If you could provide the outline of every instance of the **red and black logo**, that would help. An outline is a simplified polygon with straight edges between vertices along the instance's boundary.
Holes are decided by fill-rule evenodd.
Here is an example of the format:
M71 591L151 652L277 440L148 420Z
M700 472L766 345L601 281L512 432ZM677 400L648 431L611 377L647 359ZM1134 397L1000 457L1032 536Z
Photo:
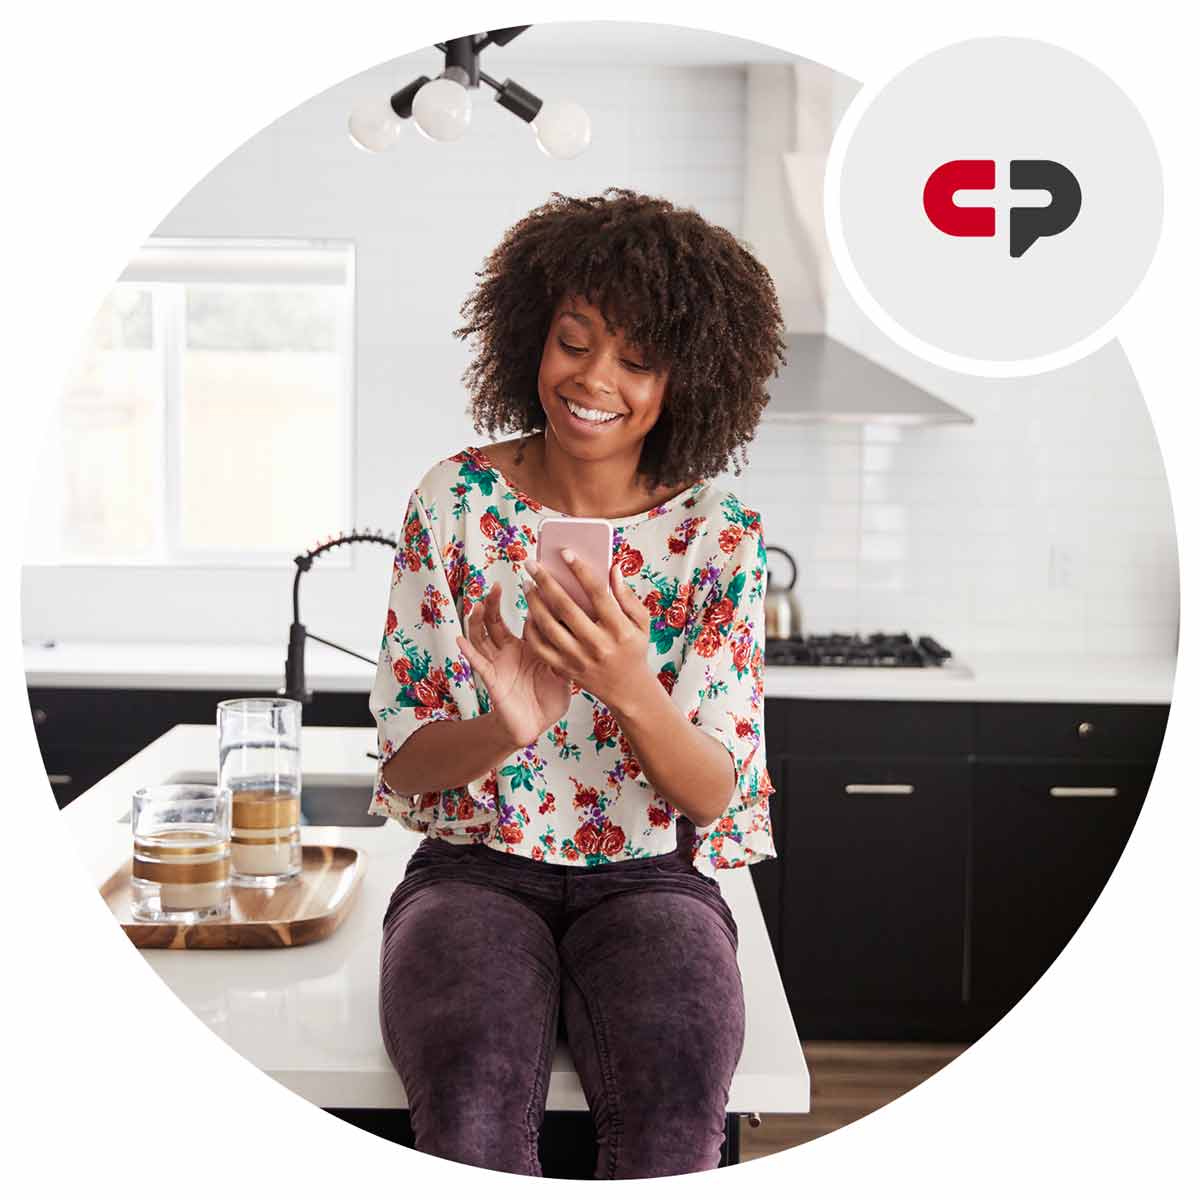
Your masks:
M1042 206L1013 206L1010 211L1010 257L1019 258L1040 238L1057 235L1072 226L1081 208L1081 190L1078 181L1066 166L1051 160L1011 160L1008 186L1014 190L1044 190L1051 195L1050 204ZM995 208L990 206L960 207L954 203L954 194L960 190L991 190L995 188L996 164L994 160L952 160L936 168L927 179L923 193L924 210L932 224L943 233L958 237L995 237Z

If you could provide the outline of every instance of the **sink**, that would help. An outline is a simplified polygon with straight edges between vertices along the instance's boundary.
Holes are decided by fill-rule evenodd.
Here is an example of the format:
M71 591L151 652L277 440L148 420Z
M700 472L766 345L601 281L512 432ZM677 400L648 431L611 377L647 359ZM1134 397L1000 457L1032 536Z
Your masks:
M383 816L366 813L372 794L372 782L319 776L302 780L300 825L325 825L349 827L374 827L383 825L388 819ZM215 772L186 772L170 776L163 783L215 784ZM128 812L120 820L128 823L130 816Z

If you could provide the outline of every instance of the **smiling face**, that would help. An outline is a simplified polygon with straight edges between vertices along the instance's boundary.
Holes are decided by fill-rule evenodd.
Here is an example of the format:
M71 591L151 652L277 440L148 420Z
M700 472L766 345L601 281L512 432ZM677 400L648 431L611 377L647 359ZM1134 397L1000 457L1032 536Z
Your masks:
M659 419L667 389L668 369L650 370L642 353L626 341L621 331L607 325L602 312L577 296L563 298L556 306L542 351L538 379L539 398L550 429L562 449L572 456L593 461L624 453L640 453L641 443Z

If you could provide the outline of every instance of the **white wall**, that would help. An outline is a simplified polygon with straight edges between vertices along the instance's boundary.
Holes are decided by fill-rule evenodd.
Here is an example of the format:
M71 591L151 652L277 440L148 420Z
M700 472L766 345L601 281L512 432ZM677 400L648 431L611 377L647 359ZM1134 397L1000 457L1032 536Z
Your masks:
M594 137L588 152L569 162L551 161L538 150L529 127L494 103L486 85L476 95L471 130L458 144L433 145L415 133L393 154L372 157L350 143L346 120L358 96L390 93L419 74L437 74L439 56L433 49L401 58L346 81L290 111L215 166L150 233L160 236L330 237L352 239L357 247L355 524L397 531L408 492L430 463L479 439L466 417L467 394L460 381L470 352L450 331L462 324L459 307L474 283L474 274L507 227L555 191L586 196L619 185L664 195L737 232L742 206L744 71L739 65L679 67L575 65L555 71L521 58L514 46L485 55L484 69L500 79L510 76L545 99L572 97L589 109ZM291 569L26 568L23 579L23 636L27 639L278 643L285 648L291 613ZM312 631L371 655L378 648L390 575L390 554L380 546L329 553L312 568L301 588L301 618Z
M461 381L468 349L451 335L475 272L508 225L556 190L585 195L615 184L663 194L746 236L783 283L791 328L820 327L976 416L974 426L896 430L821 426L760 431L746 473L721 479L763 513L768 541L789 548L801 560L799 591L809 632L896 630L932 634L958 654L1009 648L1174 653L1178 612L1177 569L1168 492L1148 415L1120 349L1111 345L1085 363L1030 381L990 381L957 375L911 358L876 330L824 268L820 296L808 290L792 256L827 263L823 232L762 209L763 180L785 195L783 169L760 156L779 153L778 137L760 127L746 157L747 71L739 65L683 67L577 65L554 72L519 58L516 44L484 69L514 78L544 97L573 96L590 109L594 145L576 161L557 164L538 152L527 127L479 93L471 133L458 144L435 146L414 135L392 156L372 157L350 145L345 119L358 95L394 88L437 67L434 51L407 56L340 84L285 115L212 169L153 232L159 234L353 238L358 252L355 523L395 530L408 491L428 464L474 440ZM25 638L278 643L283 648L290 616L291 570L27 568L22 582ZM371 654L377 646L391 565L386 549L327 556L303 582L301 617L313 631ZM857 88L828 72L827 135ZM812 121L792 120L786 127L810 155L820 131ZM812 72L804 87L819 100Z

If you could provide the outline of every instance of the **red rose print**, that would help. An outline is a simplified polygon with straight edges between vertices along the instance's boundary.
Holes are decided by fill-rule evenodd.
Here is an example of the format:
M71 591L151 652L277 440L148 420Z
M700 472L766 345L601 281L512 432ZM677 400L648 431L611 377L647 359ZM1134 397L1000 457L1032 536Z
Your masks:
M579 850L586 855L598 854L600 850L600 836L594 823L588 822L579 827L575 836L574 841Z
M752 735L753 731L753 727L752 723L744 718L739 718L736 723L735 728L736 735L740 738L746 738Z
M483 593L483 580L481 574L475 574L471 579L467 587L466 594L470 599L477 599L481 597Z
M527 551L524 545L518 542L515 542L507 548L507 556L510 562L519 562L527 559Z
M695 652L704 657L710 658L717 654L721 645L721 637L719 631L715 625L707 624L702 627L696 639L694 646Z
M456 812L457 819L462 820L468 819L474 816L474 802L469 796L465 796L460 799Z
M661 612L661 593L656 589L649 592L645 599L645 605L652 616L658 616Z
M621 574L626 577L635 575L641 570L644 560L640 551L627 545L623 545L617 559Z
M397 681L402 684L408 683L410 678L411 663L406 657L393 662L393 673Z
M720 625L726 624L732 620L734 613L733 602L727 597L705 610L704 617L705 623Z
M417 720L422 721L428 720L432 715L433 710L429 707L425 706L417 706L414 710L414 714Z
M721 549L726 553L731 553L735 550L741 539L742 535L742 529L737 526L728 526L723 530L719 536L719 544Z
M531 857L536 861L542 861L544 858L544 852L541 846L534 846L531 851Z
M718 820L717 829L722 833L727 833L733 830L734 824L732 817L726 816Z
M600 839L600 852L606 856L611 857L619 853L625 844L625 832L618 826L610 825L604 829Z
M693 592L693 585L690 583L684 583L680 585L676 598L678 601L687 604L691 597Z
M669 625L674 628L679 629L683 627L686 621L686 605L677 599L670 607L666 614L666 620Z
M438 691L426 678L413 684L414 694L422 706L433 708L440 706L440 697Z
M601 742L609 740L615 737L619 730L615 718L608 712L595 711L593 717L594 733L597 741Z
M395 612L389 608L387 616L385 636L389 636L393 633L397 626L398 622Z
M666 810L655 806L650 806L647 810L647 816L650 824L657 828L668 828L670 821L670 816Z
M658 673L657 679L669 695L672 693L677 678L675 674L665 670L663 670Z
M735 668L740 672L745 669L749 658L749 643L743 641L734 643L732 653L732 657Z
M688 542L675 536L668 537L668 549L674 554L682 554L687 548Z
M596 805L598 798L598 791L594 788L580 787L576 789L573 803L576 807L590 809Z
M416 553L410 548L406 548L404 552L404 559L406 568L411 572L416 572L420 570L421 564L420 560Z
M571 845L563 846L563 856L574 863L579 857L579 852Z
M509 844L515 844L523 841L523 832L519 825L515 823L502 824L500 828L501 835L504 841Z
M450 586L451 594L456 596L460 594L462 587L467 575L467 565L464 561L460 560L453 565L448 572L448 581Z
M485 512L481 518L480 523L480 527L483 533L490 539L494 540L500 532L502 527L497 517L489 512Z

